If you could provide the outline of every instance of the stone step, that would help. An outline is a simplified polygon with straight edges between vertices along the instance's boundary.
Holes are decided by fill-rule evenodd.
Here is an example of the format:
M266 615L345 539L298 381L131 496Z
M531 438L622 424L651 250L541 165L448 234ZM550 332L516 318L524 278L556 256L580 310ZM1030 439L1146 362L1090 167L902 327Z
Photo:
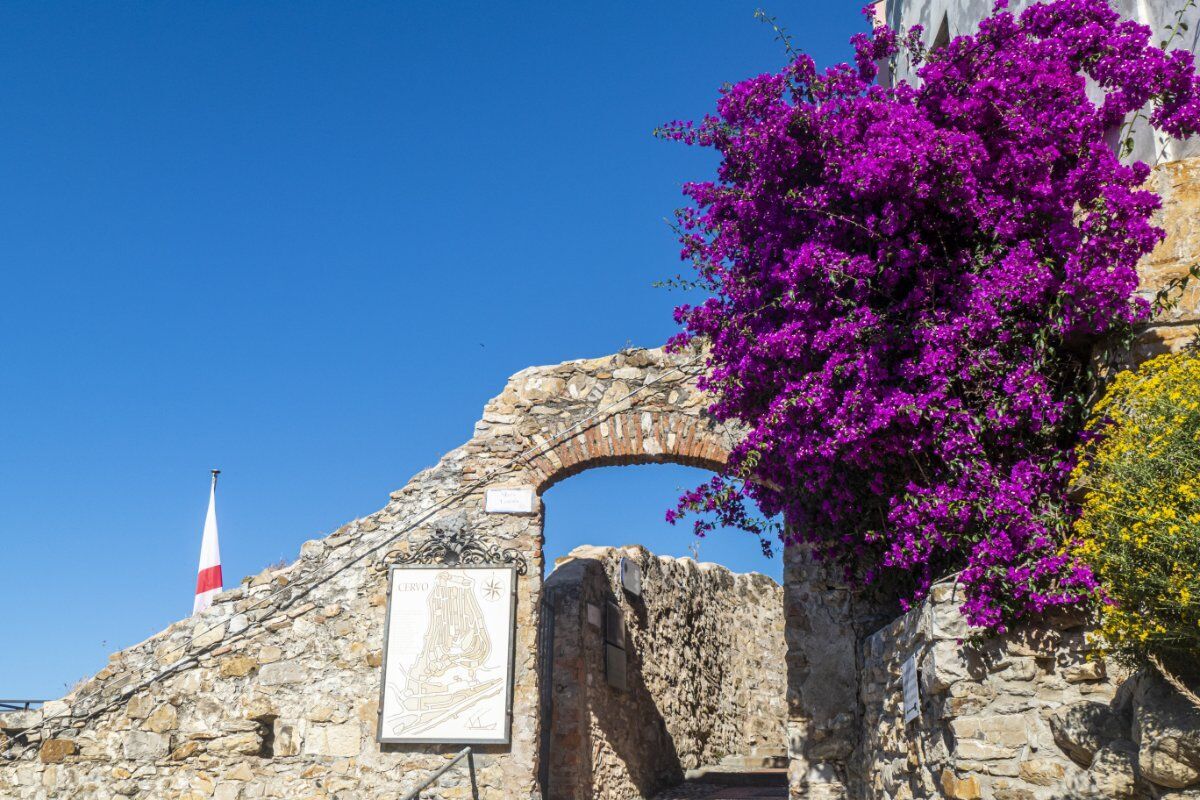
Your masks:
M692 780L688 780L683 783L656 796L653 800L788 800L788 791L787 785L767 786L730 786Z
M702 800L788 800L788 789L784 787L720 787L713 793L706 795Z
M786 793L787 783L787 768L736 769L723 766L710 766L687 771L686 775L687 781L725 787L783 788Z
M787 753L780 751L747 755L727 756L719 761L719 767L737 770L784 769L788 767Z

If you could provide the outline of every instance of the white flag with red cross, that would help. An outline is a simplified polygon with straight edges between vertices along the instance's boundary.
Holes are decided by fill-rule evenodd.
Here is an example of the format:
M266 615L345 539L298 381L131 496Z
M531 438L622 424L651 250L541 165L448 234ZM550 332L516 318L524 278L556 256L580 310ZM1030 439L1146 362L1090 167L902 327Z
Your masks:
M223 585L215 506L215 491L219 470L213 470L209 503L204 526L193 614L201 612L210 607L214 596L220 592Z

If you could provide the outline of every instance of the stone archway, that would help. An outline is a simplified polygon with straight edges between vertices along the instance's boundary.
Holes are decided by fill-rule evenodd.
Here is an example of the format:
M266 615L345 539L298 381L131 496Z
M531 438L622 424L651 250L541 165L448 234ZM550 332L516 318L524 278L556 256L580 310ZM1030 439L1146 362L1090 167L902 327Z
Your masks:
M712 420L704 410L706 401L695 385L696 358L668 355L659 350L636 350L601 359L572 361L553 367L533 368L514 375L504 392L486 406L483 420L513 417L512 435L522 447L538 450L527 459L527 475L539 495L558 482L589 468L648 463L676 463L718 470L725 465L737 432Z
M556 483L590 468L631 464L676 463L720 471L740 432L714 420L705 412L709 401L697 388L698 357L687 354L670 355L660 350L632 350L606 357L526 369L511 378L503 392L487 404L471 447L484 447L489 451L530 453L504 482L533 487L538 497ZM795 796L843 797L853 779L850 761L859 736L857 645L863 614L854 594L837 575L815 563L801 548L789 548L785 553L784 589L787 636L790 781ZM518 536L530 551L538 578L542 573L543 519L540 505ZM533 734L536 761L544 733L539 728ZM534 667L525 683L536 686L539 669ZM542 591L539 581L529 600L534 607Z
M120 793L133 797L181 797L192 782L205 797L216 785L231 798L261 793L299 796L330 781L361 796L402 793L442 764L447 747L380 745L374 741L388 563L446 530L457 530L522 555L526 568L518 582L511 743L481 748L476 760L481 796L487 800L536 796L540 738L537 633L544 561L541 493L555 483L592 466L670 462L720 470L738 434L709 417L694 378L700 361L694 354L671 355L659 350L632 350L610 356L522 370L485 407L471 438L391 495L386 506L302 547L300 559L282 570L269 570L220 595L213 608L111 657L108 666L38 718L0 724L21 757L0 762L0 792L24 798L105 796L120 782ZM786 573L793 785L798 787L826 779L841 783L849 748L843 741L857 710L852 659L829 659L830 636L838 639L836 650L854 653L848 593L793 552ZM486 513L485 488L529 487L538 498L529 514Z

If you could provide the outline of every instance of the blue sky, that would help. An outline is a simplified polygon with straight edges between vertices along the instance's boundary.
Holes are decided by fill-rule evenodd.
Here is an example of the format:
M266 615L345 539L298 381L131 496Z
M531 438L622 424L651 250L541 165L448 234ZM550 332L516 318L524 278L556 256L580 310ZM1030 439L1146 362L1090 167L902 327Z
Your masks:
M523 366L605 354L627 345L657 346L674 331L669 309L679 298L650 284L679 270L676 245L664 220L681 201L680 182L710 175L712 156L651 138L659 122L703 115L721 83L779 67L784 51L752 13L765 0L657 0L653 3L9 2L0 5L0 327L0 534L5 609L0 614L0 697L50 697L104 665L108 651L135 643L189 612L210 467L223 469L219 511L226 585L297 552L301 543L382 506L389 492L467 438L484 402ZM676 489L703 479L699 471L665 466L589 471L547 493L549 557L582 543L644 543L660 553L686 554L691 535L661 522ZM861 25L856 5L793 3L768 8L821 64L846 58L845 39ZM779 561L763 562L753 541L732 532L703 542L701 557L779 576Z

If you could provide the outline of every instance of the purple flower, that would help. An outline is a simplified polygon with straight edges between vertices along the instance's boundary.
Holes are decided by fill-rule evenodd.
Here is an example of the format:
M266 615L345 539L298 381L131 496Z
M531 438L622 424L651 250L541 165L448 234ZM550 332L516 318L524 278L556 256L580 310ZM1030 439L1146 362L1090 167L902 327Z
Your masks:
M1123 335L1149 315L1146 303L1135 297L1137 262L1163 238L1151 220L1159 198L1140 187L1149 173L1144 164L1122 165L1106 138L1127 116L1150 105L1150 122L1175 137L1200 131L1200 86L1190 54L1152 47L1149 29L1121 18L1102 0L1054 0L1013 15L1000 3L978 32L925 55L914 36L898 37L885 27L854 37L855 63L819 72L805 55L775 74L761 75L722 90L715 116L665 126L666 138L716 149L722 158L715 180L685 185L692 206L679 212L682 252L714 295L699 305L675 309L683 331L671 345L702 337L711 348L701 387L714 393L713 416L745 424L749 433L734 451L726 473L682 496L668 519L698 513L697 533L725 524L764 533L745 503L785 519L787 542L806 542L860 579L886 583L902 601L920 599L938 576L961 569L970 623L999 631L1027 614L1090 603L1098 594L1094 575L1062 551L1075 510L1065 494L1079 432L1091 341ZM873 86L876 63L903 55L924 60L919 85ZM1099 104L1085 94L1089 80L1105 91Z

